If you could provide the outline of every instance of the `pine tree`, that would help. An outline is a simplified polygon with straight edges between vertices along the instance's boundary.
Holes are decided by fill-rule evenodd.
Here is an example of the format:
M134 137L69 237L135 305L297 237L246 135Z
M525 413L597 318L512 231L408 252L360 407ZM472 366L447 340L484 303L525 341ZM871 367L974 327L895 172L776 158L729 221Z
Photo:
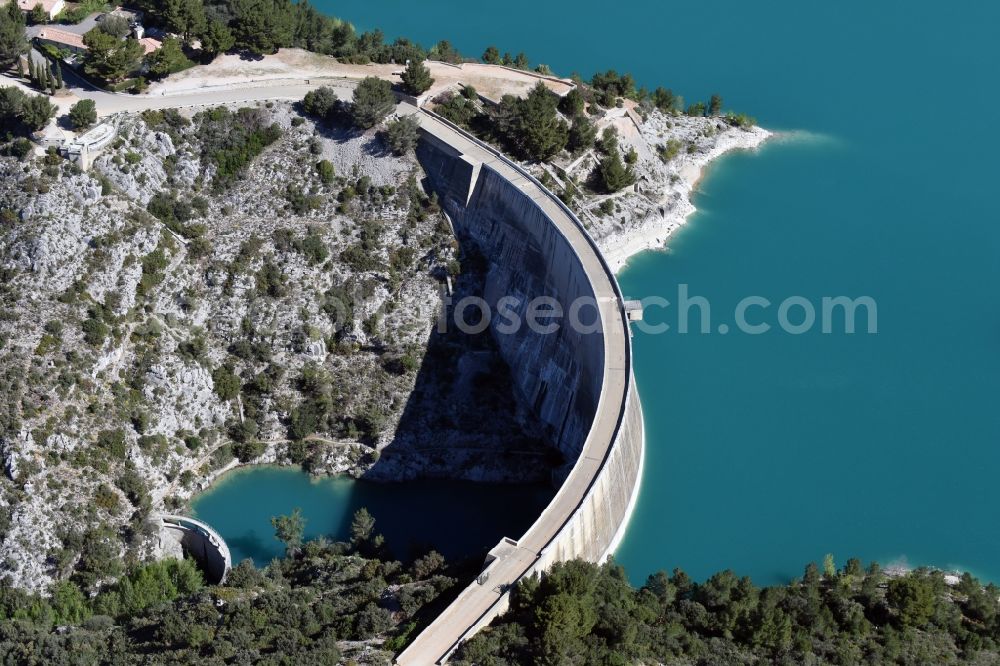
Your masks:
M567 148L574 154L582 152L593 147L596 136L596 128L590 120L582 113L578 113L574 117L568 136Z
M393 109L396 102L389 82L375 77L367 77L360 82L354 91L352 112L353 120L358 127L365 129L373 127L382 121Z
M25 76L25 71L24 62L20 56L17 59L17 75L19 79L23 79Z
M722 111L722 100L721 96L717 94L712 94L710 100L707 115L712 116L719 116Z
M485 51L482 57L482 62L489 64L501 64L502 62L498 49L494 46L489 46Z
M622 161L618 148L614 146L608 151L606 156L599 162L598 169L599 180L600 184L607 193L614 193L633 183L635 179L634 173L630 167L626 168Z
M546 160L561 151L567 145L569 128L556 111L559 98L546 87L542 82L538 82L525 98L517 103L517 136L515 140L521 147L526 157L533 160Z
M402 81L407 92L414 96L418 96L425 92L433 85L434 81L430 74L429 70L423 63L416 59L411 59L405 70L401 76Z
M24 32L25 22L17 2L11 0L6 7L0 8L0 72L14 65L16 59L28 51L28 44Z

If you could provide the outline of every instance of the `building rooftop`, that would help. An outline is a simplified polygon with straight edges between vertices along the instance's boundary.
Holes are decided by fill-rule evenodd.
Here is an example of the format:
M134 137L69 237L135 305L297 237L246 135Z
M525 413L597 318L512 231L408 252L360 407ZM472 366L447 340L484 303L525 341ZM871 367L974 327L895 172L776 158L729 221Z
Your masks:
M56 43L80 49L86 49L82 36L77 34L56 28L46 27L39 32L37 36L38 39ZM19 0L20 3L26 0Z
M47 41L85 50L87 48L83 40L83 36L56 28L46 27L38 33L37 38L41 40ZM146 37L139 40L143 48L144 55L148 55L158 49L162 46L162 42L153 38Z
M145 55L148 55L153 52L157 50L162 46L162 42L158 40L151 37L145 37L139 40L143 47Z
M46 13L51 15L53 9L61 0L18 0L17 4L20 9L27 12L33 10L35 6L40 4Z

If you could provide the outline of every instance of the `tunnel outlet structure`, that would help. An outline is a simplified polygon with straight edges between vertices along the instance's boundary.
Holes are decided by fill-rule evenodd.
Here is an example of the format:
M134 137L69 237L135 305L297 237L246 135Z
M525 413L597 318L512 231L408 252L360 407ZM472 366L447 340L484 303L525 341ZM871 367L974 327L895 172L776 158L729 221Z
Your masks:
M490 321L495 340L510 369L516 392L537 414L551 443L560 449L571 466L551 503L520 538L505 538L489 552L483 572L397 658L397 664L423 665L446 662L456 648L508 608L510 588L523 577L542 572L557 562L577 558L600 563L618 546L634 506L642 473L644 450L643 420L633 374L629 320L638 318L634 304L626 305L613 272L582 224L565 205L521 167L433 112L411 108L420 123L421 137L416 154L460 237L475 243L489 262L485 299L492 308L503 297L514 297L517 305L507 308L523 320L530 300L549 296L561 305L564 313L577 301L597 303L590 316L579 316L589 327L570 326L565 317L555 332L541 333L524 324L513 331L498 331L498 317Z
M232 566L231 554L225 540L208 524L190 517L175 515L160 515L160 528L161 540L170 539L178 545L183 553L195 559L206 574L207 582L211 584L220 584L224 582Z

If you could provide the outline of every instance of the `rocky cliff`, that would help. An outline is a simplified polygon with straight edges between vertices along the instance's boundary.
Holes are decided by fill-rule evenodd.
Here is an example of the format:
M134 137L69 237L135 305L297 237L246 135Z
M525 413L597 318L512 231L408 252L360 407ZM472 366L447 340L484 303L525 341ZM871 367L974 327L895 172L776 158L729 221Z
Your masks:
M478 447L489 447L489 420L518 409L508 389L475 381L493 369L495 349L455 347L426 363L435 318L456 257L452 232L436 203L419 185L420 168L412 157L392 157L377 134L316 125L283 103L246 109L212 109L197 114L169 111L117 117L118 138L87 174L54 154L22 161L0 157L0 299L0 450L5 474L0 486L0 569L14 586L42 590L54 579L70 575L93 587L121 571L121 562L150 555L156 546L148 516L175 507L225 469L244 462L281 461L319 472L366 473L379 459L383 449L402 436L408 444L396 464L407 473L506 478L516 477L468 457L404 455L465 430L447 416L420 421L413 387L427 394L464 380L467 403L479 396L494 416L480 419Z

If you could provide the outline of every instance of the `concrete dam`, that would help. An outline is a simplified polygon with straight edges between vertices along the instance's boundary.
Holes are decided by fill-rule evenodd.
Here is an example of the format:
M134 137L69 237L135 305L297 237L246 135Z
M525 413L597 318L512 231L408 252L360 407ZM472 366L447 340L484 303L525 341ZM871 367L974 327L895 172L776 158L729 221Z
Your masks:
M568 313L575 302L597 304L579 309L578 320L586 326L571 326L564 314L557 331L546 333L525 325L503 331L498 317L489 324L504 359L510 367L517 394L538 414L549 439L569 460L564 480L550 504L521 538L506 538L491 551L482 574L396 658L399 665L445 663L457 646L505 611L509 604L509 590L520 578L542 572L556 562L577 558L599 563L617 547L634 506L643 466L644 435L641 409L633 377L629 314L612 270L581 223L567 207L520 166L435 114L400 105L400 111L417 114L422 137L416 153L459 236L475 243L489 262L485 299L495 313L500 299L514 297L514 306L506 306L524 322L530 300L546 296Z
M161 515L159 521L161 548L170 555L183 558L186 553L198 562L206 575L210 584L222 584L232 567L231 555L225 540L207 523L190 517L173 515Z

